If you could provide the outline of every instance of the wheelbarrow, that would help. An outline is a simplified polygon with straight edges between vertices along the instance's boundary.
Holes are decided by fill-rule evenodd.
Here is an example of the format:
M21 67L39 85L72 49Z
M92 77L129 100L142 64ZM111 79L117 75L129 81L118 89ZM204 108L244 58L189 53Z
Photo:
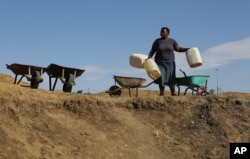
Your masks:
M74 79L82 75L85 71L85 70L74 68L66 67L51 63L46 69L46 71L49 77L49 87L50 91L54 91L57 82L59 78L63 84L63 91L66 92L71 92L72 90L72 86L76 84ZM52 86L52 78L55 78L54 83L52 88Z
M176 81L178 89L178 96L180 93L180 86L184 86L188 88L185 89L184 95L186 95L186 94L189 89L192 90L192 94L193 96L195 92L198 95L204 95L208 94L207 89L207 84L208 78L211 76L207 75L199 75L187 76L185 72L181 69L180 70L184 75L184 77L180 77L176 78Z
M133 77L118 76L114 75L115 85L111 86L109 89L109 91L106 91L107 94L108 92L111 97L118 96L120 96L122 92L121 91L122 88L127 88L129 91L129 96L132 97L131 89L135 89L136 93L135 92L135 97L139 96L138 95L138 90L139 88L143 88L147 87L153 83L155 82L153 81L148 84L144 86L143 85L146 81L147 80L143 78ZM117 86L117 82L118 84L122 87Z
M39 86L39 82L40 84L43 80L42 75L46 70L46 68L37 66L28 65L22 64L14 63L10 65L6 64L7 69L10 69L15 75L14 84L18 84L22 81L23 77L26 77L29 82L30 80L30 87L34 89L37 89ZM21 76L20 78L17 82L17 79L20 74Z

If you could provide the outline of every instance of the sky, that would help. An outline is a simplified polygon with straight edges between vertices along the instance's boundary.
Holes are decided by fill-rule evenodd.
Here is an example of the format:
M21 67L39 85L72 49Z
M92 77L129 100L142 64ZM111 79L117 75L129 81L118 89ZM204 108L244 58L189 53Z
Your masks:
M170 37L174 39L183 47L198 47L203 61L202 66L194 68L190 68L187 62L185 53L181 53L175 52L177 73L177 77L184 77L178 69L183 69L187 75L209 75L207 86L209 90L213 89L219 92L243 92L250 93L250 22L249 18L250 12L250 1L246 0L220 0L201 1L191 0L177 0L173 1L159 0L128 0L124 1L120 0L76 0L0 0L0 18L1 22L0 29L0 73L8 74L14 77L13 71L6 68L6 64L16 63L35 66L46 67L52 63L67 67L82 69L86 71L81 76L76 78L76 85L73 86L72 92L76 92L79 90L86 92L95 93L107 90L115 83L113 76L116 75L128 77L137 77L147 79L145 85L153 81L147 75L145 70L132 67L129 63L129 59L132 54L137 53L148 55L154 40L160 37L160 28L166 26L170 28ZM45 72L43 75L44 80L38 88L49 89L49 77ZM158 85L153 84L143 89L158 90ZM58 81L56 87L57 90L62 90L62 82Z

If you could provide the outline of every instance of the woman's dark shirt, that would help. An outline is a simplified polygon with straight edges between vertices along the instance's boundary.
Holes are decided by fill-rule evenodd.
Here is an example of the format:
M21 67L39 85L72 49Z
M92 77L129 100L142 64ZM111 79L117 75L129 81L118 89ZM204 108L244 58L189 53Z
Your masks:
M154 47L156 48L156 54L155 59L168 59L173 60L175 59L174 50L174 46L178 45L178 44L175 40L171 38L165 39L159 38L154 41L153 46Z

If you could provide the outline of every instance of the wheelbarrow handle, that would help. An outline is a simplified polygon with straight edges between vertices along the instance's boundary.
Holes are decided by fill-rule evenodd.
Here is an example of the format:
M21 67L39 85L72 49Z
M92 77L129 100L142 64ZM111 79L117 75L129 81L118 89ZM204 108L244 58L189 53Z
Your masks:
M185 71L181 69L178 69L185 75L183 76L187 77Z
M183 74L184 72L184 70L180 69L179 69Z

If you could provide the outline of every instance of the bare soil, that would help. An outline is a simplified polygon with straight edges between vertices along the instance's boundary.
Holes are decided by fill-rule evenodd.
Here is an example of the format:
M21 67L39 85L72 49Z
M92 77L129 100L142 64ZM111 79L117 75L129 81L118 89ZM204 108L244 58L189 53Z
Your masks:
M22 83L18 85L13 84L14 79L11 76L0 74L0 158L3 159L229 159L229 142L250 142L250 93L231 92L215 95L199 96L190 94L171 97L167 91L164 97L158 95L159 91L140 89L138 97L129 97L127 89L122 89L122 94L118 97L110 97L108 93L104 92L93 94L66 93L59 90L53 91L38 89L31 89L28 83Z

